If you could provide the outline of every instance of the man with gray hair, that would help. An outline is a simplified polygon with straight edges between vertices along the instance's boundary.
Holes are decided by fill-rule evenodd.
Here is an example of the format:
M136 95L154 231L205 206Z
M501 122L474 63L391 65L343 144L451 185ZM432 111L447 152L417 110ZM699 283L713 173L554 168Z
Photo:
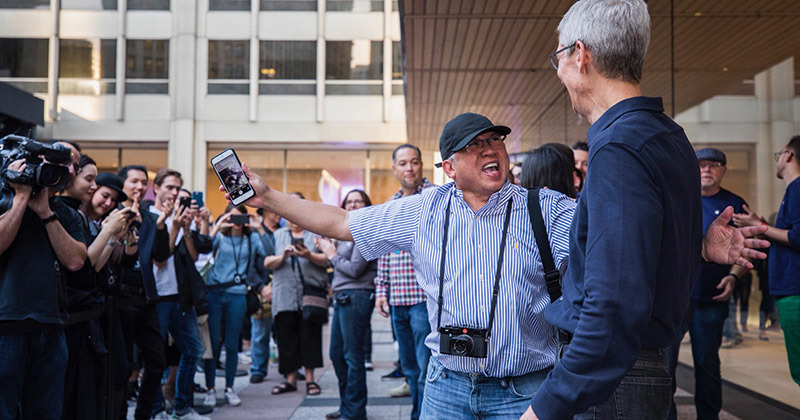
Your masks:
M664 419L670 407L672 382L666 370L666 351L685 312L702 253L706 260L717 260L701 244L703 223L700 196L700 175L695 153L681 127L665 115L661 98L643 98L640 85L643 63L650 37L650 18L643 0L580 0L571 7L558 26L559 46L550 58L571 99L574 110L592 124L587 133L589 148L587 180L576 208L570 235L570 258L561 298L545 309L546 319L558 329L562 349L559 361L532 399L523 419L609 419L613 418ZM728 223L733 213L729 207L720 215L721 223ZM718 242L710 228L704 242ZM739 264L749 264L739 257Z

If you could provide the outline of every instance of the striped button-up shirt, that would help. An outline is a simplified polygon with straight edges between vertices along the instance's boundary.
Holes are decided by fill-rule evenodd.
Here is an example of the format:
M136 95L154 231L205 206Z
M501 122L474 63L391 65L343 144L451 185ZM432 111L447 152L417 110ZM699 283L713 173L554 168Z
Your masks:
M425 302L426 298L416 279L412 258L408 252L398 250L382 256L378 259L377 274L375 278L376 292L376 298L387 298L390 306L410 306ZM436 186L423 177L422 182L413 195L420 194L423 190ZM403 190L401 188L391 199L395 200L403 198Z
M544 319L543 310L549 302L541 260L529 218L526 189L508 183L490 197L486 204L476 212L464 201L462 192L451 183L414 196L350 212L350 229L358 248L366 259L373 259L390 251L401 250L414 254L414 267L420 284L426 295L431 332L425 341L434 356L448 369L461 372L480 373L492 377L518 376L549 367L555 363L556 343L552 328ZM494 323L486 359L440 354L437 326L439 277L444 219L448 200L452 200L446 259L441 324L477 328L487 328L504 219L509 198L513 201ZM563 194L550 190L541 190L539 198L556 266L564 273L568 256L568 239L575 203Z

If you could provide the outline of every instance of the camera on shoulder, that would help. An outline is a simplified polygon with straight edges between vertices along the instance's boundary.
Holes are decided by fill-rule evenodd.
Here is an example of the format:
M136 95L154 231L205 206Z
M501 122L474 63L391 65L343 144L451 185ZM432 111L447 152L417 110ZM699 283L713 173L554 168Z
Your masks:
M486 358L488 344L487 329L479 329L455 326L446 326L439 329L440 346L439 353L466 357L481 358Z

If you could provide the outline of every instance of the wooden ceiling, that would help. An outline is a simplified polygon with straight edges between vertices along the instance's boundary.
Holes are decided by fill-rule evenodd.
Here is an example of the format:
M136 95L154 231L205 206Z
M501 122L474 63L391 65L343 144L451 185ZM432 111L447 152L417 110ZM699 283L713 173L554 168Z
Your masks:
M547 142L572 142L584 139L588 124L572 111L569 99L547 57L557 47L556 26L573 1L567 0L401 0L400 10L403 39L408 141L428 151L438 150L438 139L445 123L455 115L466 111L486 114L494 123L507 125L513 129L509 139L509 153L524 151ZM668 115L672 113L672 82L671 47L674 38L674 111L678 113L718 94L752 92L752 85L743 84L759 72L800 53L800 0L675 0L672 14L670 0L649 0L648 4L652 23L651 40L645 62L642 86L645 96L663 96ZM800 76L800 60L798 56L795 73Z

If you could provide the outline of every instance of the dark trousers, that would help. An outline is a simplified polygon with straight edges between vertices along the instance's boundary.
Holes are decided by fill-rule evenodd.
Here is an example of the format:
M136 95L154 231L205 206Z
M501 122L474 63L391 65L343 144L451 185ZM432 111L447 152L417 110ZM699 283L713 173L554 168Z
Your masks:
M68 356L63 329L59 326L29 333L0 335L0 420L11 420L16 419L55 420L61 419L65 372ZM17 417L21 409L22 416Z
M625 418L647 420L663 420L669 412L671 399L671 379L667 370L667 349L657 349L655 350L642 350L639 356L632 367L609 399L599 405L591 407L584 413L575 416L574 420L593 420L618 419Z
M279 312L275 317L274 326L276 331L279 360L279 373L285 375L295 372L301 367L310 368L318 368L323 366L322 353L322 325L308 322L302 319L302 313L298 311Z
M718 303L692 302L693 308L693 318L689 331L691 339L695 376L695 402L698 419L717 419L722 406L722 389L719 350L722 341L723 329L728 313L728 302Z
M134 354L134 342L140 353L139 359L142 363L144 372L134 417L136 420L149 419L160 383L162 374L166 366L164 351L164 342L161 334L157 311L155 305L142 302L141 304L120 307L119 314L125 336L126 354L131 366L133 366Z
M359 290L346 290L336 293L335 308L331 329L330 344L330 357L338 380L340 400L340 411L343 417L354 420L366 420L367 392L365 362L366 353L364 347L365 333L369 327L369 317L374 307L374 291L361 289Z

